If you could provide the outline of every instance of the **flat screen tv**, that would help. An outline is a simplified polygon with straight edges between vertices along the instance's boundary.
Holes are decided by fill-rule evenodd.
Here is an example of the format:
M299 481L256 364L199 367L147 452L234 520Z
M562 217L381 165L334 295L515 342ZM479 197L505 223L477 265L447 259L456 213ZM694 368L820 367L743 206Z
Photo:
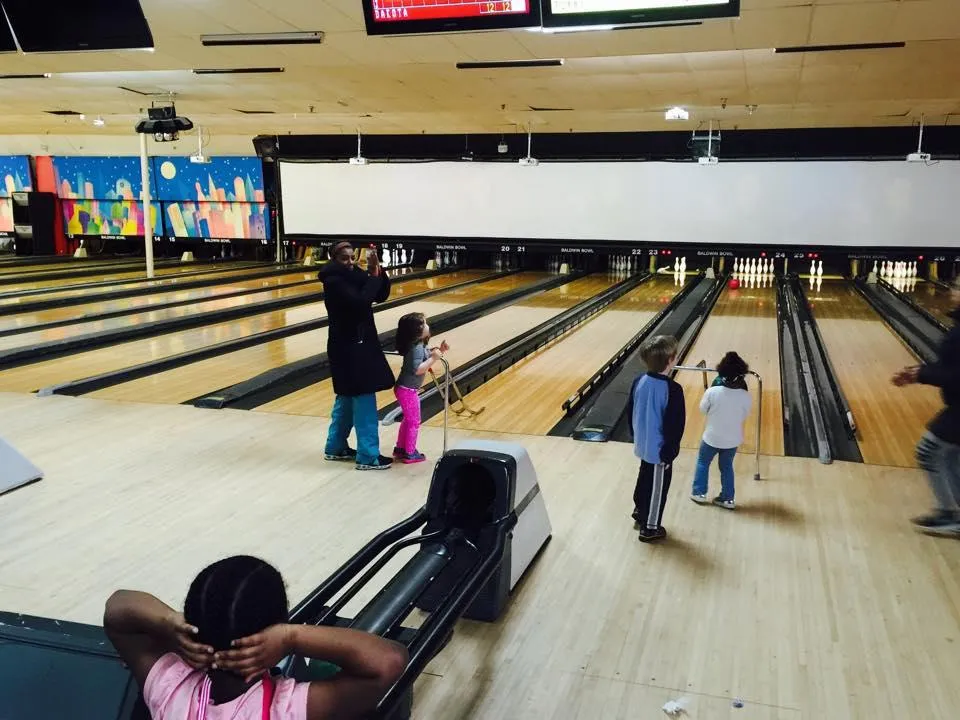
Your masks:
M541 0L459 0L452 2L445 0L363 0L363 7L368 35L404 35L472 31L482 31L534 27L539 27L541 23Z
M562 28L608 26L633 26L694 23L702 20L739 17L740 0L542 0L542 21L545 28Z

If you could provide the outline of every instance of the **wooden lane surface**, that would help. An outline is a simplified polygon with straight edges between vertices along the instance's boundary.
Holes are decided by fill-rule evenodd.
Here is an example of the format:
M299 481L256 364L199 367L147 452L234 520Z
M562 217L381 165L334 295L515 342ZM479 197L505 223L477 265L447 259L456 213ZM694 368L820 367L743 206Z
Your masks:
M44 387L113 371L217 343L322 317L326 314L323 302L261 314L245 318L139 340L72 355L58 359L0 371L0 391L32 392ZM463 275L447 274L435 278L414 280L397 280L392 295L398 297L405 293L423 292L432 285L441 286L463 280Z
M497 623L460 622L448 645L433 659L416 685L414 717L446 720L652 720L668 700L686 696L689 720L947 720L960 705L959 587L960 543L915 534L906 519L927 509L929 494L921 471L781 457L764 458L766 482L741 482L736 513L697 506L686 499L696 453L681 450L664 521L671 537L655 547L639 544L627 512L637 467L628 444L584 443L564 438L476 433L475 437L519 442L529 451L553 525L553 537L509 598L507 609ZM45 480L2 497L0 608L83 623L101 623L104 600L118 587L142 588L179 609L194 576L207 564L234 554L254 554L277 566L295 605L378 532L410 514L424 502L431 476L430 464L394 467L387 472L359 474L348 464L322 462L323 431L316 418L105 402L78 398L1 395L0 434L47 472ZM442 444L439 428L423 428L423 450L434 457ZM752 472L751 459L741 455L736 461L742 477ZM393 440L394 428L382 429L382 447ZM733 697L742 697L745 708L730 708ZM67 591L51 593L51 577ZM472 435L454 430L452 443ZM378 576L368 591L384 585Z
M74 287L58 291L39 293L31 293L14 297L4 297L0 292L0 307L20 305L41 300L59 300L82 297L92 302L103 295L124 290L142 288L152 288L158 293L191 292L205 292L220 293L220 284L192 290L180 290L182 284L197 280L218 280L236 285L242 282L244 287L251 283L265 283L261 285L248 286L269 288L296 281L317 279L318 271L317 267L303 268L290 267L289 272L275 276L246 280L247 277L269 268L269 263L253 267L233 269L210 273L202 276L186 277L176 277L153 280L140 280L101 287ZM397 278L416 271L410 267L391 271L391 276ZM125 303L140 302L149 295L122 299L118 302Z
M774 287L742 287L736 290L724 289L685 360L684 365L694 365L704 359L709 367L714 367L727 351L736 351L763 379L763 414L761 432L761 453L769 455L784 455L784 450L776 291ZM687 448L698 448L706 421L698 408L704 392L702 373L680 371L675 379L683 386L686 404L687 420L682 445ZM744 427L745 439L738 452L746 454L755 453L757 420L755 379L748 376L747 381L754 398L754 408ZM707 375L708 385L717 375Z
M106 267L101 275L86 275L82 277L66 277L41 281L30 281L26 278L22 281L4 285L0 285L0 292L5 293L17 292L63 286L66 290L72 285L76 285L117 280L132 280L140 278L146 281L145 269L129 270L112 270ZM156 268L155 273L156 277L174 277L178 275L206 270L236 270L235 265L232 269L229 262L201 266L193 265L176 265Z
M61 273L68 276L71 272L82 271L86 269L108 268L112 267L133 266L137 264L137 260L133 258L118 258L110 260L76 260L58 263L4 262L0 264L0 275L5 277L25 273L38 273L42 272ZM141 259L139 264L143 265L146 261Z
M942 322L949 328L954 324L954 320L948 316L956 307L951 300L949 290L931 282L920 281L908 294L915 302Z
M327 327L248 348L101 390L91 395L102 398L143 402L168 403L181 403L243 381L271 369L326 351ZM438 313L505 291L519 281L513 275L441 293L417 302L383 310L375 315L378 330L382 332L395 327L399 317L411 312ZM489 275L490 270L456 272L433 279L398 284L390 298L396 299L413 292L409 285L420 291L431 286L439 287ZM421 281L425 285L413 285Z
M820 291L807 293L829 356L858 428L857 438L865 463L913 468L915 464L914 448L928 422L942 407L939 392L934 388L919 385L903 388L895 388L889 381L895 372L905 366L918 364L918 360L888 327L854 288L844 281L825 281Z
M233 297L199 300L191 304L155 310L146 309L139 313L97 320L75 322L71 324L30 332L26 332L0 337L0 350L23 348L50 341L79 338L95 333L134 327L155 321L182 319L202 313L249 306L253 311L255 304L273 300L290 299L321 292L323 287L319 283L275 288Z
M564 298L567 305L572 304L571 297L579 297L578 280L524 299L512 305L438 335L432 341L437 344L445 339L450 343L451 349L447 357L453 369L507 341L511 338L563 312L564 305L559 301ZM259 411L311 415L328 415L334 399L332 380L327 380L255 408ZM378 407L382 408L395 400L393 389L378 393L377 400ZM396 376L403 362L398 356L387 355ZM525 273L531 282L541 279L542 275ZM431 382L428 375L424 380L424 387L429 387ZM438 377L442 372L442 366L437 365Z
M220 284L194 289L178 290L175 286L160 288L152 294L106 301L97 301L36 311L30 311L7 316L0 316L0 331L33 326L37 324L83 318L92 315L135 308L148 310L157 305L171 302L204 301L235 292L279 289L290 284L317 279L317 272L304 270L285 275L244 280L229 276ZM313 287L318 293L322 288L318 281ZM28 303L38 298L25 298Z
M460 418L450 412L449 420L451 428L530 434L545 434L563 417L562 403L650 320L680 289L672 280L658 276L635 289L601 312L490 380L466 396L467 404L474 409L485 408L482 414L474 418ZM577 290L569 293L579 299L597 294L617 281L608 277L589 276L579 282ZM430 425L442 425L442 416L429 420Z

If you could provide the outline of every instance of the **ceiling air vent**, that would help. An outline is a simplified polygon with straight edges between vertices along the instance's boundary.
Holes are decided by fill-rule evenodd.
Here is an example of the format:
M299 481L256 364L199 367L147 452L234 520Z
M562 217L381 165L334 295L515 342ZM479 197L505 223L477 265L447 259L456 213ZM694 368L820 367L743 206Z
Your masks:
M799 53L832 52L890 49L904 48L907 43L902 42L892 42L849 44L798 46L776 48L774 52L780 54Z
M245 68L209 69L193 69L192 72L198 75L237 74L260 74L283 73L284 67L248 67Z
M256 110L238 109L234 109L234 111L242 114L249 115L260 115L275 114L275 111L271 110Z
M57 116L80 116L82 113L76 111L68 110L49 110L45 113Z

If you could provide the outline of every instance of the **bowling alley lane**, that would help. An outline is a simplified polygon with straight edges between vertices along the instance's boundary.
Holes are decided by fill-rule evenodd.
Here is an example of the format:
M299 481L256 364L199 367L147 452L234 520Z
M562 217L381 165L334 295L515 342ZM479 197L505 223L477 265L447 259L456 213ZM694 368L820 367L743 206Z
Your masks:
M84 260L75 259L59 262L32 262L26 258L0 262L0 276L6 277L24 274L57 274L68 276L72 273L90 269L112 269L144 264L144 259L130 258L92 259ZM157 262L162 265L162 260Z
M437 344L442 340L447 340L451 347L447 357L453 370L457 367L563 312L570 307L596 294L598 285L594 276L572 281L556 288L527 297L513 304L446 332L440 333L432 340ZM307 415L329 415L334 395L331 380L325 380L256 408L260 411ZM382 408L396 400L391 389L379 393L377 399L378 407ZM402 362L400 357L391 354L388 359L396 375ZM436 364L437 377L442 376L442 365ZM542 279L542 275L529 273L532 279ZM431 383L428 375L425 379L425 388ZM608 284L602 284L598 287L607 288Z
M290 299L318 293L323 289L319 283L289 287L281 287L232 297L201 300L190 304L155 310L146 309L139 313L83 322L77 322L36 331L19 333L0 337L0 350L20 349L47 342L79 338L101 332L122 330L159 321L178 320L209 312L247 307L256 312L255 304L276 300Z
M296 323L323 317L325 310L322 302L255 315L244 318L138 340L80 353L57 359L0 371L0 391L30 392L44 387L98 375L203 347ZM392 297L424 291L433 287L441 287L463 281L467 277L465 273L447 273L436 277L395 281Z
M761 452L770 455L784 455L784 449L776 290L770 275L752 277L737 289L724 288L693 346L682 363L691 367L704 359L708 367L714 367L727 351L736 351L763 380L763 414L761 432ZM704 417L698 408L704 392L702 373L679 371L675 379L683 386L686 404L687 420L682 446L689 449L698 449L704 427ZM757 420L756 399L756 381L749 376L747 381L753 395L755 405L745 426L745 440L739 451L745 453L755 453ZM708 382L712 382L716 375L708 375Z
M954 321L948 314L955 308L955 304L951 301L949 289L937 283L921 280L917 282L910 282L905 291L915 302L948 327L952 327Z
M142 279L146 281L145 265L141 263L118 268L104 267L102 274L75 276L64 275L55 279L39 280L30 280L28 275L24 275L15 282L0 285L0 300L4 294L58 287L67 289L72 285L85 285L102 282ZM174 264L155 267L155 277L173 277L191 274L196 278L204 277L215 271L227 271L240 269L234 261L226 261L221 263L206 264ZM264 265L259 264L254 267L262 269Z
M466 396L466 403L473 408L485 408L482 414L470 419L449 415L450 426L455 428L529 434L546 434L563 416L562 404L572 394L667 304L682 287L670 276L656 276L629 292L604 310L504 371ZM616 276L595 275L583 279L574 294L578 299L570 305L601 292L619 280ZM442 416L432 418L428 425L442 425Z
M896 389L890 382L894 373L902 367L917 364L918 360L889 328L880 317L848 282L840 280L826 280L819 289L805 289L831 361L858 428L858 441L865 463L914 468L914 447L924 430L924 425L943 407L936 388L919 385Z
M298 269L288 274L243 280L242 275L225 277L223 283L206 287L180 290L175 285L158 287L156 293L105 301L97 301L95 293L88 302L42 310L22 312L15 315L0 316L0 332L42 324L72 320L82 321L87 316L127 310L147 311L158 305L176 302L201 302L237 292L253 292L277 290L289 285L306 281L317 281L317 272L312 269ZM318 282L314 282L312 290L319 292L323 289ZM27 296L26 301L32 302L42 298ZM114 287L108 289L115 292L118 288ZM42 300L47 300L49 296L43 296Z
M246 380L264 372L307 357L325 352L328 328L324 327L219 356L92 393L92 397L121 400L163 403L181 403ZM378 330L382 332L395 328L399 317L411 312L422 312L428 315L438 314L521 286L536 279L519 275L509 275L446 291L418 301L382 310L375 315ZM442 287L491 275L488 269L457 272L426 280L427 287ZM391 300L410 293L406 286L419 281L398 284L391 294Z

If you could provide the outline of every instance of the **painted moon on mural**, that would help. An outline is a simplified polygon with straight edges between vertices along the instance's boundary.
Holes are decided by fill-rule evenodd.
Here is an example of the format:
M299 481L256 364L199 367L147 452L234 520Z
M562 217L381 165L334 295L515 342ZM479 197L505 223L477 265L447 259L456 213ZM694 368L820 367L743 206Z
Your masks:
M160 172L163 178L170 180L174 179L176 175L176 168L174 164L170 161L166 161L161 164L160 168Z

